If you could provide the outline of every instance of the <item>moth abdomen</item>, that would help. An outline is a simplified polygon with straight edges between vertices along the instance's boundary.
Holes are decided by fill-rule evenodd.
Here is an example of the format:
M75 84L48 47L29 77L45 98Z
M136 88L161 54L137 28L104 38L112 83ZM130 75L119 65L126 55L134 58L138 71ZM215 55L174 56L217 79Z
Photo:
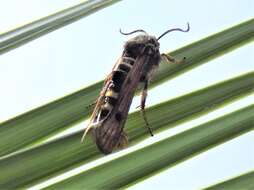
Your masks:
M122 57L121 62L118 66L117 70L119 70L125 72L126 74L131 70L133 65L134 65L135 61L136 60L130 57Z
M113 109L113 105L112 105L108 102L107 102L102 106L102 110L106 110L111 111Z
M123 63L119 64L119 65L118 69L127 73L131 70L132 65L124 63Z
M122 62L127 64L134 65L135 61L135 59L130 57L125 56L123 57L122 58Z
M107 108L102 108L101 113L101 117L104 118L109 114L110 110L106 109Z
M115 106L117 102L117 98L113 97L105 97L108 99L106 101L113 106Z
M123 84L127 76L127 73L123 71L117 70L115 72L114 70L112 76L113 86L110 88L115 92L120 92Z
M118 93L115 92L111 89L110 89L106 92L105 97L104 103L101 107L100 115L101 119L101 120L106 118L110 112L111 110L112 112L112 110L116 104L117 103Z
M108 89L105 95L105 97L108 97L116 99L118 98L119 93L114 91L113 89ZM112 85L112 87L113 87L113 86Z

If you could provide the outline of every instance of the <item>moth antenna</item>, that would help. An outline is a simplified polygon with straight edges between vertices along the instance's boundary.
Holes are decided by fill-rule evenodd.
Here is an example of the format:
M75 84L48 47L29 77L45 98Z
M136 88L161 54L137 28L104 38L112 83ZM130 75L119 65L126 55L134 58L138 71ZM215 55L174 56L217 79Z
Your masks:
M187 23L187 28L188 29L184 30L180 28L175 28L168 30L161 35L157 38L157 41L165 35L173 31L179 31L184 32L188 32L190 29L189 23Z
M147 32L141 29L132 31L133 32L125 33L120 30L122 29L119 30L121 34L125 35L129 35L134 33L141 32L145 33L147 36Z

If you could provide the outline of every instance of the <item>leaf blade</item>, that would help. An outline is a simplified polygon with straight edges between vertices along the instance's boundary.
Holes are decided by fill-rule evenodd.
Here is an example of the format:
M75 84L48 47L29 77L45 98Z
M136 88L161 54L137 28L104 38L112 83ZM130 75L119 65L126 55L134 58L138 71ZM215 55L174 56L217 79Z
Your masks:
M99 10L119 1L121 0L89 0L72 7L66 9L58 12L49 16L45 17L23 26L0 35L0 55L27 43L59 28L69 24L91 14Z
M254 187L253 180L254 182L254 171L251 171L247 173L222 182L206 188L203 190L230 190L235 189L233 190L249 189L253 189Z

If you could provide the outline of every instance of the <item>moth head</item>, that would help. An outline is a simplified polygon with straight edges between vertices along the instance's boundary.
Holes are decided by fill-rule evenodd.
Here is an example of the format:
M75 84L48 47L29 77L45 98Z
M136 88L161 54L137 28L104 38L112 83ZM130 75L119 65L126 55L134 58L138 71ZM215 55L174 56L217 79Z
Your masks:
M152 54L159 53L159 49L160 45L158 41L155 36L151 36L147 34L144 30L137 30L130 33L124 33L121 31L120 30L121 34L127 35L132 34L138 32L140 32L145 33L136 36L127 41L124 46L124 51L130 56L134 58L143 53L144 53L144 51L148 53L148 54Z
M139 35L131 39L126 42L124 47L125 51L133 57L135 58L136 57L141 54L145 51L150 54L159 53L159 49L160 45L155 36L151 36L147 34L145 35Z
M190 28L189 25L189 23L187 23L187 29L185 30L178 28L174 28L166 31L157 38L154 36L149 35L148 33L143 30L137 30L127 33L125 33L120 30L120 33L124 35L128 35L140 32L145 34L141 34L127 41L124 46L124 50L133 57L135 58L136 57L144 52L144 50L148 50L146 52L149 54L155 54L159 53L159 48L160 46L159 41L162 37L171 32L174 31L188 32Z

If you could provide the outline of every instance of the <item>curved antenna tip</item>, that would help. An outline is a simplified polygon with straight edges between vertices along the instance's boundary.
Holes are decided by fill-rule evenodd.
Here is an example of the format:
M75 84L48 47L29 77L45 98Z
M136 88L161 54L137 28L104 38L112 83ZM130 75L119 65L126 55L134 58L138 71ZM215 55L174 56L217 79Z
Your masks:
M188 21L187 24L187 28L186 32L188 32L190 29L190 25Z
M120 27L119 31L122 35L123 33L121 29Z
M173 31L187 32L190 30L190 26L188 21L187 24L187 28L188 29L184 30L180 28L175 28L168 30L158 37L157 40L158 40L164 36L165 35Z

